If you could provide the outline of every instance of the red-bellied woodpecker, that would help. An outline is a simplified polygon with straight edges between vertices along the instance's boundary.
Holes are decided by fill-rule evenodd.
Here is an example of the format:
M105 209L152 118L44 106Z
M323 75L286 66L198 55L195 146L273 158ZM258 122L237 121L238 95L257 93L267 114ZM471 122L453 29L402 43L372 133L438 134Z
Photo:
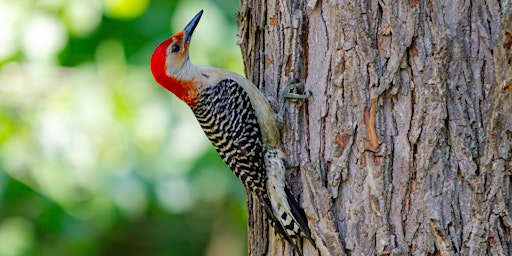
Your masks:
M190 62L188 53L191 36L201 17L202 10L189 23L184 30L177 33L157 46L151 58L151 71L156 81L164 88L174 94L191 108L207 136L221 157L238 178L242 181L246 189L256 195L270 217L278 232L302 255L300 248L300 236L305 237L312 241L305 215L285 183L285 174L284 155L281 150L280 132L277 124L276 115L265 98L255 85L245 78L235 73L217 68L205 66L195 66Z

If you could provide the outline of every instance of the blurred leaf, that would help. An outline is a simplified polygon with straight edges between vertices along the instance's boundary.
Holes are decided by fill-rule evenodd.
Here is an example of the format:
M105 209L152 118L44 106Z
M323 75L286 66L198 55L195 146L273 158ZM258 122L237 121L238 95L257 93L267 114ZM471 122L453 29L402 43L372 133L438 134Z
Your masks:
M150 0L103 0L105 8L105 14L113 18L126 19L136 18L146 11Z
M204 9L205 13L192 41L191 58L196 65L213 65L239 72L243 70L240 51L237 45L235 15L238 1L98 0L85 1L77 0L44 1L0 1L0 255L206 255L215 256L225 247L224 255L246 255L246 213L243 187L212 148L188 107L155 83L149 70L149 60L154 47L183 27L198 10Z

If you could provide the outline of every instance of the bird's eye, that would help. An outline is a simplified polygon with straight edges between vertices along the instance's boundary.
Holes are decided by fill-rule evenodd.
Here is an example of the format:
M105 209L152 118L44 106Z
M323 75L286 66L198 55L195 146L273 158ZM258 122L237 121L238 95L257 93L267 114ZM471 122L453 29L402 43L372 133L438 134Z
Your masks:
M181 51L180 50L180 46L176 44L174 45L172 45L171 53L172 52L173 53Z

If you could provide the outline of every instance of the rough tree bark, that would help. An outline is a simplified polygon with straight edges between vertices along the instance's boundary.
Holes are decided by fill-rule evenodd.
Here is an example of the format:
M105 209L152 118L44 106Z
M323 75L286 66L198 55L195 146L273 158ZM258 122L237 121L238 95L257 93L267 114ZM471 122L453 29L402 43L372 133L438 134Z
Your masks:
M375 0L361 1L243 0L238 14L239 40L245 63L247 77L264 90L274 108L279 109L281 91L291 78L299 78L314 96L306 102L288 105L282 139L289 170L288 181L306 212L316 245L305 242L304 255L372 255L381 254L454 255L512 255L512 175L512 3L508 1L389 1ZM248 197L249 215L249 255L292 255L293 250L268 227L264 212L252 197Z

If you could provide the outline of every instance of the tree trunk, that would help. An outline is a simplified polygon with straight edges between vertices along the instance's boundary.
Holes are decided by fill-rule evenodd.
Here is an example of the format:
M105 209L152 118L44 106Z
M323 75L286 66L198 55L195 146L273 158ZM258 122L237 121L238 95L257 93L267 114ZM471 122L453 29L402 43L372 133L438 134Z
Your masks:
M316 247L305 241L304 255L374 255L379 254L492 255L512 255L512 177L512 4L508 1L401 1L335 1L243 0L238 16L240 45L244 56L246 76L263 90L276 111L279 107L282 90L290 79L297 78L305 83L305 89L314 93L308 101L288 104L282 138L284 151L287 155L288 182L306 212ZM248 196L249 218L249 255L289 255L294 250L269 227L264 212L255 199Z

